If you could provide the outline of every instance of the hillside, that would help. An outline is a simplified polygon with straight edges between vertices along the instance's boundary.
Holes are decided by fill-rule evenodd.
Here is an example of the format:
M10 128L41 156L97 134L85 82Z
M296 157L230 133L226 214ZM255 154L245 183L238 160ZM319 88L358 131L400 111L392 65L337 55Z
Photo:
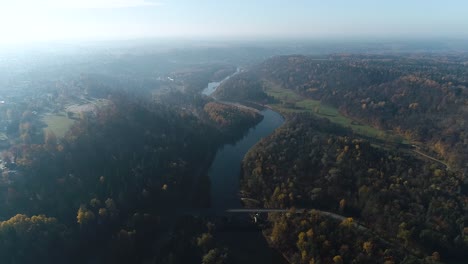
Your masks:
M410 141L426 152L448 162L455 168L468 172L468 121L468 70L462 62L463 58L433 55L393 56L367 55L333 55L319 58L299 56L278 56L267 60L231 82L226 82L217 94L222 98L232 98L270 104L281 112L313 112L343 125L352 127L357 124L368 125L370 128L362 128L367 136L386 138L398 136L403 140Z
M216 249L216 243L208 237L199 243L194 242L200 236L211 236L207 221L190 216L178 217L177 212L180 208L205 208L210 206L210 182L207 172L218 148L238 137L261 119L260 115L252 111L201 100L192 112L186 108L159 103L117 92L111 96L107 105L97 109L95 115L82 115L62 139L50 132L36 142L15 144L1 154L3 170L0 186L3 192L0 201L2 216L0 223L0 255L6 263L87 263L91 261L102 263L138 263L157 258L158 263L172 263L175 254L180 262L200 262L203 255L212 250L222 255L224 251ZM215 121L197 117L196 113L205 112L204 107ZM218 126L216 122L225 119L231 123ZM157 245L157 252L152 246Z
M378 148L325 119L318 119L310 114L296 114L289 117L288 123L273 134L256 145L246 156L243 163L243 190L251 198L261 201L261 207L272 208L295 208L318 209L340 215L338 219L315 212L300 214L270 214L266 232L273 246L289 256L296 263L308 263L313 260L328 263L336 256L344 258L346 263L375 263L375 259L395 261L390 263L402 263L406 255L422 260L436 251L446 262L452 258L461 258L468 249L468 235L466 226L467 198L459 193L462 182L455 174L438 165L419 160L403 152ZM366 250L365 243L372 244Z
M417 142L440 155L444 159L461 169L467 169L468 145L467 123L468 109L468 69L456 59L437 60L432 57L426 58L394 56L341 56L335 55L323 60L316 60L312 57L298 56L275 57L262 63L255 71L259 79L266 79L281 87L292 91L307 98L314 99L337 108L344 115L382 130L390 130L406 138Z

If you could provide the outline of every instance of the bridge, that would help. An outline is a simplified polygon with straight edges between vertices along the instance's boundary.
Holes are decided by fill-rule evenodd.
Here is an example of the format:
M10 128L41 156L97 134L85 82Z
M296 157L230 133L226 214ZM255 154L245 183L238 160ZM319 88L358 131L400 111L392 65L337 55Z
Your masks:
M225 210L226 213L233 214L254 214L253 218L256 224L257 222L257 214L262 213L284 213L303 214L311 211L328 218L334 219L338 221L342 221L349 218L335 213L315 209L297 208L292 209L272 208L241 208L239 209L229 209ZM375 232L363 224L358 221L354 220L350 222L352 227L377 239L382 243L386 245L391 247L398 248L404 252L411 255L419 257L420 253L409 249L400 244L390 240Z
M238 209L228 209L224 211L227 213L269 213L274 212L285 213L291 210L286 209L275 209L261 208L253 209L242 208ZM303 210L302 212L304 212Z

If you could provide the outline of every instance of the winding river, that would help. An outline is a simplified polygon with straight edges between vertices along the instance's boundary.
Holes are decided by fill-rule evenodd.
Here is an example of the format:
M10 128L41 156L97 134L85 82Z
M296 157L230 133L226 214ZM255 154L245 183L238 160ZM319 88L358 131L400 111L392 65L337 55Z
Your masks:
M232 144L226 144L218 152L209 170L209 175L211 183L211 208L220 210L224 209L241 208L239 193L239 178L241 170L241 163L248 150L264 137L270 135L273 131L284 123L284 118L276 112L267 108L263 108L260 112L264 117L260 123L250 129L243 138ZM212 82L201 92L209 97L222 82L228 79L239 72L239 68L235 73L229 76L220 82Z
M241 171L241 163L243 158L250 148L254 146L261 139L269 135L284 122L283 116L267 108L260 112L264 117L261 122L247 132L246 136L232 145L226 145L217 153L209 172L211 183L211 194L212 208L221 209L241 208L239 193L239 178Z
M202 94L209 96L214 92L215 92L219 85L223 82L227 80L233 76L241 72L242 70L239 68L237 68L236 71L222 80L218 82L212 82L208 83L207 87L202 91Z
M227 209L242 208L239 195L240 187L240 178L241 164L245 155L258 141L267 136L284 123L283 117L275 111L266 108L260 112L264 116L263 120L254 127L249 129L248 133L244 137L233 144L228 144L218 151L212 164L209 170L209 174L211 182L211 207L217 211L224 211ZM284 264L288 262L280 253L269 247L261 231L245 230L236 230L238 231L219 232L216 239L228 247L231 253L230 256L234 257L234 263L267 263ZM228 79L240 70L220 82L212 82L203 90L203 94L210 96L218 87L223 81ZM344 219L344 216L328 212L322 211L320 212L326 216L340 221ZM362 232L373 232L366 227L356 223L358 229ZM445 165L447 164L421 153L418 153ZM383 238L377 237L386 243L392 244Z
M211 183L211 207L217 211L242 207L240 201L239 193L240 189L240 180L241 164L244 157L248 150L264 137L270 135L273 131L284 123L283 117L275 111L265 108L260 112L264 117L260 123L250 129L243 138L232 144L226 144L218 151L212 164L209 170L209 175ZM235 258L235 263L288 263L281 255L269 246L260 230L233 230L218 233L217 238L229 248ZM202 93L209 96L215 91L222 81L209 83ZM225 80L238 73L239 69L237 72L225 79Z

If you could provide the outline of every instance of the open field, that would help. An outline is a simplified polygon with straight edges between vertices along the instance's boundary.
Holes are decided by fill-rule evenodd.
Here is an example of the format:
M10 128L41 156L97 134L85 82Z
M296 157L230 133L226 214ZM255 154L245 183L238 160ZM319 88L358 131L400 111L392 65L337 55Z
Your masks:
M93 99L89 100L84 98L81 103L72 104L66 107L64 111L55 114L51 113L44 115L42 121L48 126L43 130L48 131L52 131L56 136L60 138L64 137L69 128L74 124L75 120L68 117L67 112L71 113L76 116L82 113L87 113L97 111L101 107L103 107L109 104L109 100L103 99Z
M0 141L8 140L8 136L3 132L0 132Z
M82 112L92 112L96 111L101 107L103 107L109 104L109 100L105 99L93 99L89 100L87 99L83 99L81 103L73 104L66 107L66 112L71 112L75 114L79 114Z
M385 131L383 131L367 125L361 124L339 113L337 108L327 105L322 104L320 101L306 98L290 90L282 88L276 85L270 83L264 92L278 100L282 103L272 104L270 106L280 112L286 113L297 112L309 112L321 117L329 119L330 121L352 129L356 133L368 137L370 137L388 141L408 143L401 137Z
M68 118L65 112L61 112L63 113L55 114L48 114L43 117L42 120L47 126L47 127L43 129L46 131L52 131L57 137L62 138L64 137L66 133L73 124L75 121L72 119Z

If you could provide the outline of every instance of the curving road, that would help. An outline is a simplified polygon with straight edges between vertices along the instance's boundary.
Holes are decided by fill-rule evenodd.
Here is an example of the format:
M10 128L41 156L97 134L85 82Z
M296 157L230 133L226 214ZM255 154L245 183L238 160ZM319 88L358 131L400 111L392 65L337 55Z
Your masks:
M229 213L282 213L286 213L303 214L312 211L324 216L340 221L344 220L349 219L349 217L326 211L319 210L315 209L309 209L301 208L291 211L291 209L271 208L253 208L249 209L245 208L238 209L229 209L224 212ZM419 254L415 252L410 250L401 244L397 244L383 237L361 223L353 219L352 226L362 232L366 232L373 237L376 238L388 246L395 248L397 248L403 252L405 252L410 255L417 256L419 257ZM242 198L244 199L255 200L250 198Z
M436 162L445 166L448 171L450 168L448 164L442 161L428 155L419 151L420 150L414 149L411 151L422 156Z

